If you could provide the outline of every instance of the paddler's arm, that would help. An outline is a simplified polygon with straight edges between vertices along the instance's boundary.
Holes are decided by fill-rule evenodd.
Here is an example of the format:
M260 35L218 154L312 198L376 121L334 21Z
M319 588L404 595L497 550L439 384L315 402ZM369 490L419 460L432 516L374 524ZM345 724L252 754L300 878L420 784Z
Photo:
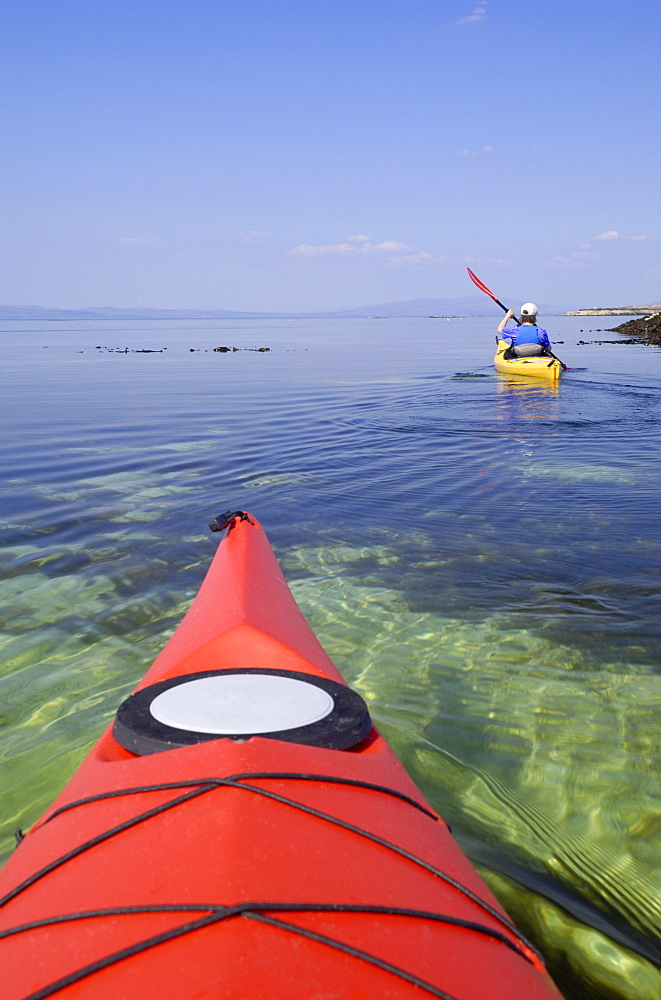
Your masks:
M544 349L551 350L551 344L546 330L538 327L538 335L541 343Z
M505 316L501 322L498 327L498 334L502 335L503 331L510 319L511 319L516 315L512 310L508 310Z

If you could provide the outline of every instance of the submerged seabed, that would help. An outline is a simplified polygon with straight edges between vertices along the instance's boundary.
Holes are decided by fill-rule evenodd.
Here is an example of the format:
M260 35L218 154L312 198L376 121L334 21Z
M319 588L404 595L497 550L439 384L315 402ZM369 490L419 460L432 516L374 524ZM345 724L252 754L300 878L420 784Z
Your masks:
M210 517L228 505L254 510L266 526L301 609L348 680L359 690L404 763L520 924L540 944L568 998L657 1000L656 950L661 924L659 768L660 542L658 528L661 351L630 346L578 348L578 320L565 324L564 360L585 368L554 388L493 376L490 325L423 321L245 324L241 329L159 325L55 328L7 331L8 434L0 448L4 489L0 560L0 739L2 852L10 850L14 829L28 827L52 800L176 626L198 588L216 544L204 531ZM117 355L98 345L168 348L160 355ZM211 346L272 346L271 353L213 354Z

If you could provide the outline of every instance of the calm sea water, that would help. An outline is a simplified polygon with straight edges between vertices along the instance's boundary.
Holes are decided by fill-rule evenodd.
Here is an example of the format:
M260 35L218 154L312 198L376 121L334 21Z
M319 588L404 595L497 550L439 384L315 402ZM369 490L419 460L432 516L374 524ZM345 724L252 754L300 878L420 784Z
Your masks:
M573 368L558 387L496 375L491 364L496 319L0 323L2 399L0 573L0 851L6 856L16 828L30 826L60 789L179 621L202 579L216 545L206 523L227 507L249 509L263 522L301 608L346 677L368 700L371 711L410 771L524 930L538 941L567 997L658 1000L654 959L660 931L659 668L661 645L661 533L659 526L661 419L661 349L639 345L579 343L618 335L592 332L606 320L552 317L547 323L559 355Z

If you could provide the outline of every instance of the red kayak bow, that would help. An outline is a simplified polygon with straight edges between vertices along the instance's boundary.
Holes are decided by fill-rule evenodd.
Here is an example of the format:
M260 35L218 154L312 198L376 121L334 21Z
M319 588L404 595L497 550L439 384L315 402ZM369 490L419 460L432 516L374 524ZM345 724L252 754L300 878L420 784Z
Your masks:
M254 517L234 510L211 523L223 535L206 578L184 620L56 802L24 838L0 875L0 962L3 1000L298 1000L396 997L400 1000L562 1000L534 947L520 934L458 846L447 825L428 804L371 721L366 702L347 685L300 613L262 528Z

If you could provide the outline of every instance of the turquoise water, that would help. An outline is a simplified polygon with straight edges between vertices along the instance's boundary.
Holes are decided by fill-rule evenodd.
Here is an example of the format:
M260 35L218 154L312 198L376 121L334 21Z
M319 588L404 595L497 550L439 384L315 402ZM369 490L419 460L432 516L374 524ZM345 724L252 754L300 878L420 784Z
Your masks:
M540 944L568 998L658 1000L658 982L652 964L660 933L659 668L661 644L661 534L658 517L661 476L661 348L577 342L618 336L589 332L605 321L559 317L548 320L558 355L572 367L558 387L496 375L491 364L495 319L0 323L3 350L0 543L0 853L8 854L16 827L27 828L53 798L173 630L200 584L216 544L205 525L227 506L248 509L261 518L304 613L344 674L369 702L372 713L413 775L522 926Z

